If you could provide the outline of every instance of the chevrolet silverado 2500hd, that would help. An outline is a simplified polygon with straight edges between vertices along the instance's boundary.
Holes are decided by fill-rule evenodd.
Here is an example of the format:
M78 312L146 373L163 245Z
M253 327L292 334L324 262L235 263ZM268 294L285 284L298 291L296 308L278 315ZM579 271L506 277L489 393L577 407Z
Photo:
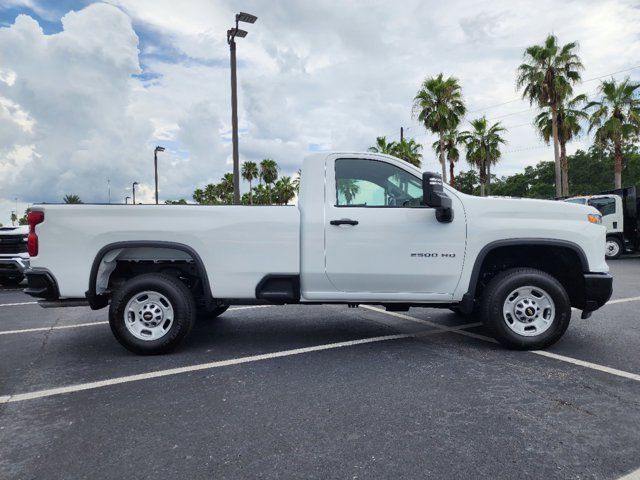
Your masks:
M95 310L109 305L109 323L115 336L127 349L144 355L171 351L189 333L197 312L215 317L234 304L261 303L288 304L380 304L391 310L406 310L411 306L451 308L462 314L477 313L501 343L515 349L538 349L555 343L567 329L572 306L583 311L584 318L608 301L613 287L605 259L605 233L598 210L588 206L541 200L480 198L463 194L443 184L439 176L420 170L394 157L369 153L336 153L315 155L304 160L298 206L198 206L34 205L29 216L29 250L31 261L26 292L42 299L43 306L87 303Z

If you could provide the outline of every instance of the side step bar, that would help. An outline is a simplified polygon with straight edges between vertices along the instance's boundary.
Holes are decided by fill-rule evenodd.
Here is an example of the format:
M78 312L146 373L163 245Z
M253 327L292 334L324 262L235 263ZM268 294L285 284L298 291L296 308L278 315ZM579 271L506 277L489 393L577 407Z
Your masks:
M42 300L38 301L38 305L44 308L51 308L74 307L78 307L89 306L88 300L84 299L62 299L60 300Z

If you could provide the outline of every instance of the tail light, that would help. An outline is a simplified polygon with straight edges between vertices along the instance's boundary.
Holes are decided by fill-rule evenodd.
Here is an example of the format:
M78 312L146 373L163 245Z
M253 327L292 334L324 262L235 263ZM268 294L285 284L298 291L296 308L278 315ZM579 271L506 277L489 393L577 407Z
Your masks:
M45 217L44 212L40 211L32 211L28 213L27 218L29 226L29 231L27 243L29 256L34 257L38 255L38 238L35 229L37 225L43 222Z

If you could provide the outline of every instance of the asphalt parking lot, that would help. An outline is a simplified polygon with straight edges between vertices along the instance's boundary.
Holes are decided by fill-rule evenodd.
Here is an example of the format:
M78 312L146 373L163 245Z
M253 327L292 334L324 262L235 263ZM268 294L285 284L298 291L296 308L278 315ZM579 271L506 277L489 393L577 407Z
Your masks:
M491 341L477 321L444 310L412 309L406 314L342 306L236 307L215 320L198 323L184 347L172 355L145 358L128 353L110 335L106 310L94 312L86 308L42 309L19 290L0 290L0 479L197 478L478 478L613 479L636 475L640 465L640 258L625 258L610 264L615 278L613 302L583 321L576 312L568 332L560 342L544 353L507 351Z

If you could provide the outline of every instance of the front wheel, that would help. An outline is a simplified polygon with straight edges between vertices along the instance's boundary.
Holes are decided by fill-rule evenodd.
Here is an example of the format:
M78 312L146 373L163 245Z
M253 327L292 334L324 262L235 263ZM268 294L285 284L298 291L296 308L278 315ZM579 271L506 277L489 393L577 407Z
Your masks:
M185 284L171 275L151 273L135 277L125 283L113 296L109 312L109 323L114 336L127 349L137 354L148 355L167 353L176 348L187 335L193 326L196 308L192 294Z
M518 268L504 271L495 276L489 283L483 295L482 310L484 323L489 328L500 343L510 348L522 350L540 349L552 345L560 339L568 327L571 315L571 307L569 298L564 288L554 277L540 270L529 268Z
M613 260L619 258L623 251L623 245L620 239L616 237L607 237L606 242L606 253L605 255L607 260Z

